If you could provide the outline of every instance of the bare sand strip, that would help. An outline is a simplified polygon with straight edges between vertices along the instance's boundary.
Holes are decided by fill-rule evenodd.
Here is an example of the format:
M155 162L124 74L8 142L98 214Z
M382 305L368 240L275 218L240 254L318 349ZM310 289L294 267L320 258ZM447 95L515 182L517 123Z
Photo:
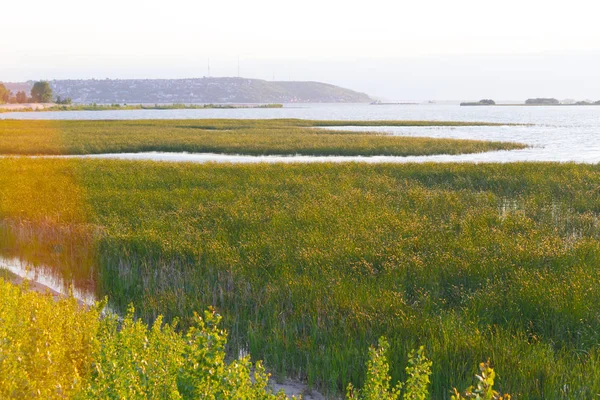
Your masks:
M51 273L51 269L43 267L34 267L16 257L12 258L8 258L0 256L0 277L6 276L8 281L17 285L21 284L26 280L29 286L29 289L42 294L48 293L52 294L54 298L65 297L69 296L69 292L71 286L68 282L64 282L62 278ZM94 294L91 290L80 289L72 287L72 294L77 299L80 304L90 306L94 305L96 301ZM2 274L2 270L9 272Z
M315 390L309 391L307 385L299 381L293 380L287 380L281 384L277 383L274 380L270 380L270 385L276 393L282 389L288 397L301 395L303 400L325 400L325 396Z
M23 277L9 272L6 277L0 271L0 277L4 278L9 282L13 284L18 286L23 284L27 280L29 290L42 294L51 294L55 300L65 296L47 286L35 281L28 280Z
M21 104L0 104L0 109L7 111L13 111L17 112L21 110L31 109L36 110L41 110L52 107L56 105L55 103L23 103Z

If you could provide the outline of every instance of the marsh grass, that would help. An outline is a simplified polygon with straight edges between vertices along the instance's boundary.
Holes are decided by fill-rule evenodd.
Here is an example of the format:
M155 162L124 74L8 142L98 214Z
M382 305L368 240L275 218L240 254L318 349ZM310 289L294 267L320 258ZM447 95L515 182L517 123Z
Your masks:
M52 171L74 177L85 212L81 214L59 204L49 205L31 198L31 211L20 213L16 197L2 203L1 217L34 219L38 208L65 222L99 228L92 251L99 294L109 296L119 311L133 301L140 317L151 323L161 313L169 320L179 317L183 328L193 322L193 312L214 305L221 312L230 335L229 354L247 351L256 359L261 359L279 376L293 376L330 391L343 392L349 382L360 388L365 377L366 349L381 336L388 337L392 382L407 380L404 369L409 352L423 344L432 361L432 397L447 398L452 388L469 386L476 371L475 361L491 358L500 374L496 379L497 388L523 399L591 398L600 391L600 275L597 268L600 262L600 166L543 163L464 165L423 164L391 165L205 165L85 160L2 159L0 165L6 180L34 185L36 181L22 176L30 171Z
M88 224L88 210L86 210L86 200L72 164L59 161L51 164L29 163L16 159L4 159L0 171L0 252L6 256L16 256L27 255L26 260L34 266L51 265L60 273L62 279L69 282L73 280L82 285L91 286L92 271L96 262L94 257L97 238L103 228ZM48 135L56 135L56 131L48 129Z
M88 154L156 151L258 155L329 155L366 156L383 155L396 156L473 153L497 150L520 149L526 147L518 143L412 137L400 137L377 133L321 130L314 127L327 126L364 126L366 122L356 121L254 120L218 120L102 121L13 121L0 121L0 154L11 155L37 155ZM388 125L393 126L457 126L490 125L485 123L418 121L374 121L366 124L370 126Z
M96 286L95 278L96 274L96 248L101 232L97 227L80 224L55 224L44 221L33 222L15 219L1 219L0 224L0 256L22 258L33 268L39 268L50 269L50 272L64 282L72 282L79 287L89 289L93 292Z

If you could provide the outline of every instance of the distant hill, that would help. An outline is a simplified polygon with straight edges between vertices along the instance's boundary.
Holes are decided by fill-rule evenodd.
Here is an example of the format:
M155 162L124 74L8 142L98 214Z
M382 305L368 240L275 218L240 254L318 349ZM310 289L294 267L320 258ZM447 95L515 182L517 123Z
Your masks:
M368 95L333 85L315 82L273 81L239 78L196 78L194 79L178 79L94 80L58 80L50 81L55 96L72 98L74 103L235 103L321 103L328 102L337 103L359 103L372 101Z

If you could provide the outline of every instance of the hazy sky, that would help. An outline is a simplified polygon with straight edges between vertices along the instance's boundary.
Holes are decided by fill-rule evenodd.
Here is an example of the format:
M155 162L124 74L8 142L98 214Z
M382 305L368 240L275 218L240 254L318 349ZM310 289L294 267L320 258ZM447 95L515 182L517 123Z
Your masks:
M195 1L111 0L92 2L77 0L2 1L4 39L0 43L0 81L20 81L29 79L92 78L196 77L207 75L207 59L211 59L211 76L236 76L239 56L242 76L268 79L321 80L392 99L459 99L486 97L513 99L541 95L600 98L600 42L600 29L597 23L599 8L594 1L510 0L495 2L478 0L362 1L303 0L298 2L266 0Z

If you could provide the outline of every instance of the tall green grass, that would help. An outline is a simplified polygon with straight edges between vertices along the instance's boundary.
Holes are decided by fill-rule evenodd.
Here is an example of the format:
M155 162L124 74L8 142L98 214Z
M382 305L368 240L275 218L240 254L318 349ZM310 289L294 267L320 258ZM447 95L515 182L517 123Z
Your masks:
M230 336L230 355L245 349L279 375L297 377L332 391L343 391L350 382L360 387L365 377L366 349L384 335L389 339L392 381L406 380L404 366L410 350L423 345L432 361L432 397L447 398L452 388L471 385L475 360L492 359L501 375L495 378L497 387L522 399L591 398L600 392L600 240L600 166L546 163L463 165L424 164L420 165L199 165L80 160L4 160L0 162L6 180L22 181L24 171L46 169L59 177L70 176L79 186L83 212L65 211L64 224L83 223L97 229L93 250L99 295L109 294L115 308L123 310L132 301L141 317L150 322L162 313L167 319L180 318L184 326L193 322L193 312L214 304L222 314ZM26 219L36 225L35 209L21 212L12 200L1 203L0 216ZM38 205L61 223L61 204Z
M357 121L249 120L214 120L144 121L0 121L0 154L32 155L88 154L156 151L173 152L207 152L229 154L264 155L342 155L357 156L387 155L395 156L474 153L495 150L508 150L524 148L521 144L501 142L392 136L378 133L338 132L315 128L321 126L365 125L365 122ZM439 125L457 126L490 125L486 123L407 121L373 121L366 125L423 126Z

